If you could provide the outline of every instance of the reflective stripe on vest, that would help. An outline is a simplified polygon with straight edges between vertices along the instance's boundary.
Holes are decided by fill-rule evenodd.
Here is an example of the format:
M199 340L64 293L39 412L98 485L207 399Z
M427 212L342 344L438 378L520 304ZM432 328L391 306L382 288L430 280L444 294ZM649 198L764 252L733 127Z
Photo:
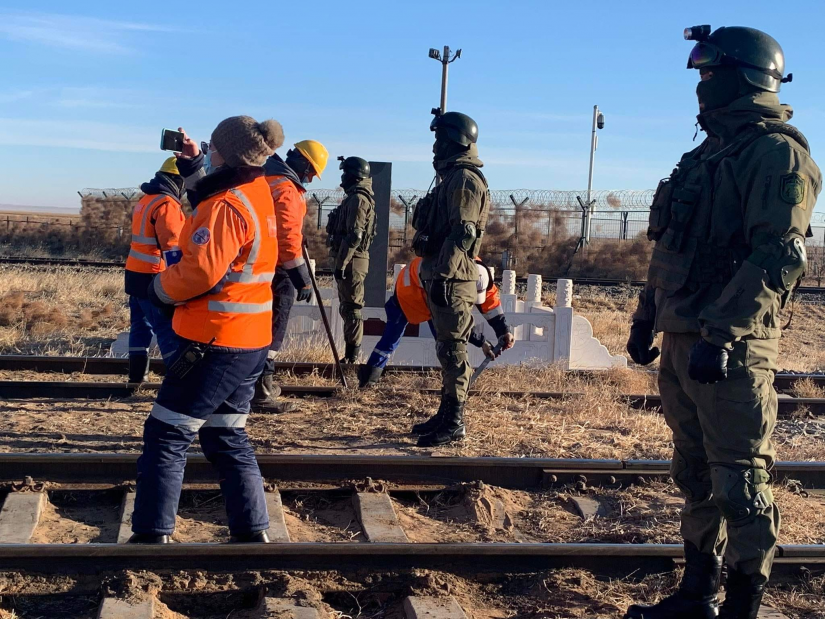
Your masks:
M255 234L252 245L246 261L240 272L231 272L226 280L238 283L257 283L271 281L274 277L274 272L268 273L254 274L253 269L258 257L260 248L262 231L259 219L257 213L242 191L236 188L228 190L238 198L247 210L253 222L255 230Z
M208 310L212 311L221 312L247 314L265 313L272 310L272 302L260 303L248 303L221 301L208 301Z
M498 306L483 314L483 317L488 321L497 316L504 314L504 311L501 305Z
M283 263L282 267L286 269L291 269L299 267L305 264L304 258L300 256L296 258Z
M273 181L269 183L268 183L271 189L273 189L277 186L284 183L289 181L288 177L283 176L278 180Z
M403 285L404 287L408 287L411 285L410 270L410 266L407 266L404 270Z
M161 260L161 256L154 256L143 253L133 249L130 249L129 256L138 260L152 264L160 264Z
M146 232L146 223L149 215L154 205L168 197L167 195L161 194L149 202L144 210L141 220L140 230L138 235L132 234L132 241L140 243L153 245L157 243L157 239L155 238L145 236Z

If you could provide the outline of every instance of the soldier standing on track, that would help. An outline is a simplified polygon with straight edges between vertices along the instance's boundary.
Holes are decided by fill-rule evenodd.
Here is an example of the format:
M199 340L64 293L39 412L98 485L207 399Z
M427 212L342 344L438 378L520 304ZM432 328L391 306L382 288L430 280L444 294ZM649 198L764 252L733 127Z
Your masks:
M375 205L369 162L359 157L339 158L342 172L341 186L347 194L340 206L331 214L328 229L331 253L334 258L334 275L339 297L339 311L343 321L345 348L343 362L352 364L357 363L363 337L363 326L361 311L364 305L364 283L369 267L369 249L376 232ZM384 270L386 265L378 265Z
M461 112L437 113L430 126L435 133L434 151L434 167L441 182L417 204L413 219L416 231L412 247L421 258L420 277L424 283L437 341L437 355L442 367L442 394L439 408L435 416L426 423L431 431L419 437L418 446L440 446L465 437L464 409L472 371L467 351L467 345L473 325L472 311L477 295L478 270L474 258L479 255L481 241L488 217L490 203L487 182L480 170L483 164L478 157L477 145L478 127L473 119ZM505 344L508 349L513 342L509 338Z
M651 208L648 237L656 242L645 289L640 296L627 348L634 361L645 366L655 360L660 351L652 346L656 331L664 332L659 383L665 417L674 435L672 478L687 497L680 524L685 543L686 568L679 591L653 606L632 605L625 617L651 619L709 618L756 619L771 568L781 519L769 486L776 453L770 440L777 414L777 398L773 385L781 329L779 314L806 270L805 235L823 181L802 133L786 123L793 115L790 107L780 104L777 94L784 79L784 55L777 41L761 31L742 27L720 28L711 34L709 25L685 30L686 39L696 40L687 67L699 70L699 123L708 136L699 147L684 155L671 176L660 183ZM717 599L723 554L729 567L725 599L720 608Z
M302 226L306 215L305 188L316 177L320 179L328 161L328 150L320 143L313 140L305 140L297 143L287 152L286 161L274 153L264 165L266 180L270 187L274 203L277 227L278 245L278 264L272 286L273 300L272 341L263 373L256 384L252 406L270 405L270 412L289 412L298 407L287 401L276 401L281 389L273 383L275 357L283 343L287 330L290 312L295 301L304 302L310 300L312 291L310 275L303 254L303 243Z

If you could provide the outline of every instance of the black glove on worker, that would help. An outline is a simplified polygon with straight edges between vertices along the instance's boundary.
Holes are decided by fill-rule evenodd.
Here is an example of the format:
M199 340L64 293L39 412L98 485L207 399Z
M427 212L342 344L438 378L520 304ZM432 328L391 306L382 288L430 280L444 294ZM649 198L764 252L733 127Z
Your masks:
M173 317L175 310L175 306L163 302L158 296L154 286L154 278L148 287L147 292L150 302L159 309L159 310L166 318L170 319Z
M640 365L647 365L653 362L660 354L659 347L652 347L655 337L654 323L649 321L644 321L638 320L633 322L626 348L628 353L634 362Z
M697 381L701 384L713 384L727 378L728 352L726 348L717 346L707 342L703 337L691 348L689 356L688 373L690 378Z
M450 306L450 301L447 289L447 284L446 280L441 279L439 280L433 280L430 289L430 299L433 304L438 307L446 307Z

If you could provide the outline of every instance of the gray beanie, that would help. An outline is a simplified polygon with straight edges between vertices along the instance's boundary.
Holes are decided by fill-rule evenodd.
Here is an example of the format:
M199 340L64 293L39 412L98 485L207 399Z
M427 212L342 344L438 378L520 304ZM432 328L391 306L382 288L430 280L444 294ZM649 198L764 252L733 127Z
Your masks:
M230 167L249 166L262 166L268 157L272 155L284 142L284 134L281 124L274 120L269 120L259 123L249 116L235 116L226 119L219 123L212 133L211 139L214 147Z

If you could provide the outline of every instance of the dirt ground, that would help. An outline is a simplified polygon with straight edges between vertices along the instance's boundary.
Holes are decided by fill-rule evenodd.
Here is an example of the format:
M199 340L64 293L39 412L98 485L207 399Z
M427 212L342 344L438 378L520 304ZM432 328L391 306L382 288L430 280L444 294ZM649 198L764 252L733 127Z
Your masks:
M402 601L409 595L453 596L471 619L533 618L552 619L619 619L632 601L654 601L671 590L679 577L678 572L632 579L599 578L582 569L565 569L502 575L498 574L419 570L378 571L366 569L356 573L317 572L253 572L226 574L219 571L158 573L127 571L95 577L70 576L49 578L10 572L0 574L0 618L94 619L101 595L114 595L133 602L152 596L161 601L155 619L242 619L261 595L290 599L295 605L317 608L322 617L340 619L350 618L402 619ZM825 578L815 577L772 584L766 596L766 603L780 609L791 619L821 619L824 612Z

